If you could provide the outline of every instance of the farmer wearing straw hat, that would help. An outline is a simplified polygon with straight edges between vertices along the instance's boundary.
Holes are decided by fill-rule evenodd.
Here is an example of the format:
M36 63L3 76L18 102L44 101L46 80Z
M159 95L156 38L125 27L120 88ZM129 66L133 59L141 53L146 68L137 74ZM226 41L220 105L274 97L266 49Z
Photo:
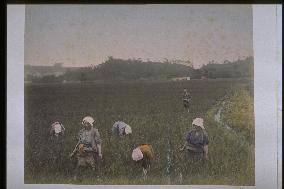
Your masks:
M112 132L115 134L116 134L121 137L131 134L132 134L132 130L130 126L127 124L121 121L118 121L114 123L112 128Z
M95 162L97 158L97 157L102 158L101 145L101 140L100 135L98 129L94 128L93 126L95 122L95 121L92 117L88 116L82 120L82 124L83 128L79 131L78 138L78 142L74 150L70 156L71 158L75 156L76 156L77 162L75 179L76 179L81 167L84 167L91 166L93 170L95 167Z
M144 178L146 178L147 174L150 170L151 160L155 159L154 158L154 152L152 146L153 145L147 144L140 144L133 150L132 155L132 159L136 162L141 164L142 166Z
M203 124L204 122L202 118L195 118L192 123L193 127L193 128L188 134L186 138L186 141L182 148L179 150L184 151L185 149L185 158L188 160L194 161L199 160L208 159L208 143L209 143L208 139L208 135Z
M185 108L186 108L189 113L189 111L191 97L188 91L186 90L188 89L184 89L184 93L182 99L184 107Z

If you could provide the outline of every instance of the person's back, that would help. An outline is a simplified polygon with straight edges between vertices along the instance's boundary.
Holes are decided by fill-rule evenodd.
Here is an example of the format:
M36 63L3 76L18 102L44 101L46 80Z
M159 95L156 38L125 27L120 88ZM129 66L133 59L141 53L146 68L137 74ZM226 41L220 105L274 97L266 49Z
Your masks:
M118 134L121 132L119 131L121 131L125 128L126 124L124 122L120 121L117 121L113 124L112 131Z
M132 130L130 126L124 122L120 121L118 121L114 123L112 128L112 132L117 135L120 136L122 136L127 135L132 133Z
M144 158L147 158L149 160L153 160L154 158L154 154L152 146L149 144L142 144L137 147L141 150L141 151L143 154Z
M140 144L134 149L132 155L132 159L138 163L141 163L141 165L143 169L144 179L145 179L147 174L150 170L151 160L155 159L154 158L154 152L152 146L153 145L147 144Z

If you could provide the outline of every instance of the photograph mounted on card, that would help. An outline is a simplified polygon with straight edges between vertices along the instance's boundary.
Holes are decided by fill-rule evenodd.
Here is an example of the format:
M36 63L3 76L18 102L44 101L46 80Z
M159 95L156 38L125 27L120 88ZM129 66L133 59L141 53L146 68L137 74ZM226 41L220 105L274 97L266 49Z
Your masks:
M153 5L26 5L25 13L24 108L24 184L71 184L94 185L210 185L255 186L255 142L253 20L252 5Z

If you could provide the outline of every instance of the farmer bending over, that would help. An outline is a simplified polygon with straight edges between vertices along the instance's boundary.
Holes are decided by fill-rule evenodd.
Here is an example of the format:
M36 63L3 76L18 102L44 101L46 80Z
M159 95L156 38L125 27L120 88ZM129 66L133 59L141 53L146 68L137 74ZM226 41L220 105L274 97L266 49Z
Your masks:
M208 143L209 143L208 139L208 135L204 127L203 122L204 122L202 118L197 118L192 121L193 128L187 135L185 144L183 146L180 150L183 151L185 150L185 158L192 161L208 159Z
M117 135L121 137L128 135L132 133L132 131L131 127L127 124L121 121L118 121L114 123L112 128L112 132Z
M65 129L62 123L61 123L57 121L55 122L51 125L50 132L51 139L52 138L55 136L57 140L59 136L63 136L65 131Z
M75 180L76 180L79 173L80 170L81 172L81 167L84 167L91 166L94 171L95 166L95 162L99 156L100 160L102 158L101 145L101 140L100 135L98 129L94 128L93 126L94 122L95 122L93 118L89 116L88 116L83 119L82 123L83 129L80 130L78 136L78 142L74 150L70 156L71 158L76 155L77 163L76 167Z
M141 164L143 171L144 179L146 178L147 174L150 170L151 160L155 159L154 158L154 152L152 146L149 144L141 144L133 150L132 155L132 159L136 162L140 164Z

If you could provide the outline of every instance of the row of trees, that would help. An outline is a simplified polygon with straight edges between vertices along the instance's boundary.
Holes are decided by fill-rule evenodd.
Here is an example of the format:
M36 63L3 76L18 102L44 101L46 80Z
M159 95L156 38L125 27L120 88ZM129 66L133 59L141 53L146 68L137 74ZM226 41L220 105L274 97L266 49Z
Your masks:
M99 65L92 67L88 67L82 68L75 70L69 70L64 74L60 76L56 76L52 75L46 76L39 78L29 78L34 82L51 82L74 81L80 81L113 80L139 80L170 79L176 77L190 77L193 79L199 79L203 77L208 78L228 78L253 77L253 60L251 56L243 60L239 60L235 62L231 62L227 61L225 63L221 64L214 63L208 64L199 69L194 69L190 61L186 61L187 65L177 63L166 60L164 62L160 62L146 61L144 62L140 59L129 59L127 60L109 57L105 62Z
M253 57L248 57L242 60L238 60L233 62L226 60L223 64L213 63L208 64L202 67L201 70L204 70L207 77L210 78L232 78L249 77L253 77Z

